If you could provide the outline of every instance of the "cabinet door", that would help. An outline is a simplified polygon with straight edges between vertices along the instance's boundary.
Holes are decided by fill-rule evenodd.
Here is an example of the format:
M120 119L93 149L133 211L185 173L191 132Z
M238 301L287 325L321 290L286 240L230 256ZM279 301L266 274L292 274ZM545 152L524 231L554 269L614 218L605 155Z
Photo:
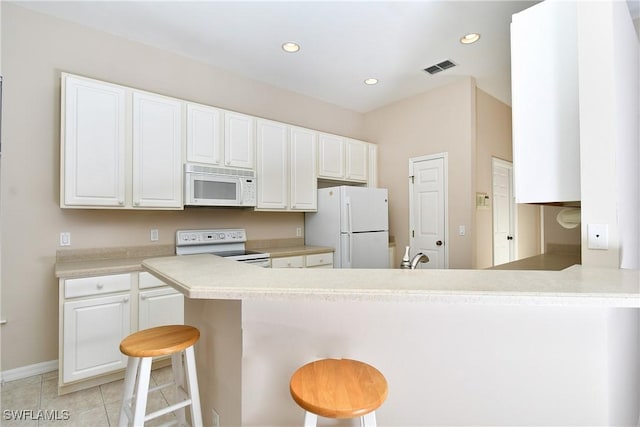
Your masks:
M63 74L62 124L61 185L61 207L84 206L125 206L125 88L96 81Z
M163 288L140 292L139 297L139 330L145 329L158 326L169 325L184 324L184 298L182 294L173 288L167 287Z
M368 146L368 150L369 164L367 184L368 187L377 188L378 186L378 149L376 144L369 143Z
M345 177L347 180L358 181L367 181L368 159L368 143L350 139L345 139L345 162L346 172Z
M168 208L182 208L182 169L181 146L181 119L182 103L175 99L160 96L141 92L133 92L133 207Z
M256 124L257 142L257 186L258 190L257 199L257 208L268 209L278 209L282 210L288 208L288 157L287 126L280 123L263 120L258 120Z
M237 113L229 112L224 112L224 136L225 166L254 169L254 157L255 141L254 137L255 125L253 117Z
M119 350L119 344L130 332L130 307L129 294L122 294L113 296L85 299L63 303L63 327L64 331L63 342L63 382L66 383L107 373L126 367L126 358Z
M292 127L290 130L290 205L291 210L308 211L313 211L317 210L317 183L316 160L316 132L307 129Z
M345 175L344 170L344 151L343 138L334 135L324 134L319 134L318 139L318 178L339 179L344 179Z
M189 103L187 106L187 133L186 154L188 162L195 162L204 163L212 165L220 165L221 143L222 130L220 121L221 111L214 108L196 104Z

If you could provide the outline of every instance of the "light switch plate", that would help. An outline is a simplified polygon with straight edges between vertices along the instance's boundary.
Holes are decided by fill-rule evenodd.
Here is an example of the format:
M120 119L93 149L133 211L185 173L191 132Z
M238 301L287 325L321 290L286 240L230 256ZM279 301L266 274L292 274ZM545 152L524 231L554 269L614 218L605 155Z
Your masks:
M60 235L60 246L69 246L71 245L71 241L70 232L61 232Z
M604 250L608 250L608 224L587 224L588 238L588 249Z

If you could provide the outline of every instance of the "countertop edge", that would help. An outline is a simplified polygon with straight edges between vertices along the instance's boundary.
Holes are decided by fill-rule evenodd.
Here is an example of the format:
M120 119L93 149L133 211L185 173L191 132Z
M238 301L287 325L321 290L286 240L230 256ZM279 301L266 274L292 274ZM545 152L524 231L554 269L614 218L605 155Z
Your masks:
M236 266L215 262L216 272L219 284L189 285L189 279L172 277L168 268L163 271L162 263L171 261L157 258L143 261L143 269L171 285L188 297L194 299L245 300L299 300L371 302L419 302L485 304L542 306L575 306L640 308L640 291L636 292L633 287L626 291L577 290L572 293L561 288L542 291L522 289L502 289L494 290L472 289L474 285L469 285L469 289L435 289L423 288L407 289L400 288L392 289L357 287L338 289L329 284L325 288L314 286L277 286L265 287L247 285L233 286L225 285L224 279L219 279L225 274L232 276L239 274L249 283L254 272L246 269L258 268L251 266ZM558 282L566 281L568 286L578 286L585 269L579 266L574 266L562 272L551 272L546 279ZM473 272L465 270L446 270L447 277L466 277ZM531 274L527 271L517 272L512 271L508 274ZM345 278L353 276L354 272L346 270ZM283 269L278 274L297 274ZM404 274L402 270L396 270L399 278ZM497 271L490 274L500 275L508 273ZM640 272L631 271L632 278ZM535 278L543 278L546 276L538 274ZM626 276L627 272L620 275Z

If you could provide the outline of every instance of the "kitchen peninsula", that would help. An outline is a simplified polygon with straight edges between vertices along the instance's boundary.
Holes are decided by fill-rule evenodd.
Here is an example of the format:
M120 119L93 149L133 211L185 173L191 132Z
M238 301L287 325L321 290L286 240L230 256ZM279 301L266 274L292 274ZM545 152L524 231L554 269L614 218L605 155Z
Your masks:
M389 382L389 397L378 413L379 425L557 425L634 424L638 420L640 391L639 341L640 271L592 269L576 265L564 271L374 270L347 270L263 269L207 255L147 259L142 267L185 294L185 322L201 329L202 337L196 349L204 421L209 425L216 412L222 425L300 425L303 414L288 395L288 380L296 368L311 360L326 357L347 357L367 361L382 371Z

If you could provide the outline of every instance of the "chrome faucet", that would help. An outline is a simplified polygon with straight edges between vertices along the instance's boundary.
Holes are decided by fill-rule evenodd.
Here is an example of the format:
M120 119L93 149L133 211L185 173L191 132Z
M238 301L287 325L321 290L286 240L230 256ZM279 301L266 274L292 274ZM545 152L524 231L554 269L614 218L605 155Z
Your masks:
M413 270L417 267L417 264L421 262L424 263L429 262L429 259L427 255L421 252L418 252L412 259L410 263L410 269Z

